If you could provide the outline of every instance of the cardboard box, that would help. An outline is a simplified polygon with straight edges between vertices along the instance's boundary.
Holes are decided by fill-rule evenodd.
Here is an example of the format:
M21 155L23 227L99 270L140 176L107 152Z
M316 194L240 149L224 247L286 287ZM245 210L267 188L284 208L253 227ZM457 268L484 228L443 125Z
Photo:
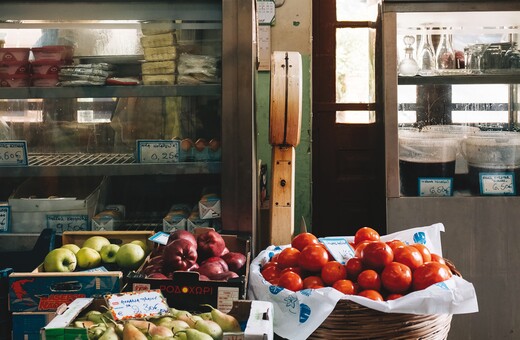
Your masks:
M88 339L87 333L87 329L83 328L69 328L68 326L79 316L81 312L89 308L95 300L92 298L78 298L60 310L56 312L54 318L49 322L40 327L39 332L40 339L45 340L49 340L69 338L78 339ZM99 298L98 301L102 301Z
M38 232L47 227L55 228L60 233L68 230L71 223L53 223L53 218L74 218L71 228L75 230L90 230L90 221L97 211L99 206L103 206L107 184L107 177L61 177L57 179L45 177L30 178L23 182L8 199L11 211L12 232ZM79 223L82 219L83 223Z
M126 279L128 281L123 291L133 291L155 289L160 289L162 293L166 298L169 306L174 308L192 311L199 311L202 304L209 304L218 309L224 312L230 311L234 300L238 300L245 299L249 272L250 256L250 240L233 235L222 235L229 250L244 253L247 258L245 275L226 281L200 281L198 272L191 272L181 271L175 272L172 279L157 279L145 278L144 274L138 272L130 272ZM144 268L145 264L140 269Z
M44 272L42 264L32 272L16 272L9 275L9 304L11 312L34 311L55 311L63 303L68 304L77 298L92 297L101 297L107 294L122 292L124 275L123 271L105 271L57 272ZM122 244L137 240L145 241L150 248L154 244L147 239L155 233L151 231L130 231L108 232L86 232L64 232L62 236L62 244L72 243L81 246L86 239L95 235L102 235L106 237L113 243Z
M40 329L50 322L54 318L56 314L53 312L15 312L12 316L12 339L36 340L40 340Z
M239 322L244 330L243 332L228 332L224 333L223 340L271 340L274 338L273 323L273 306L271 302L263 301L241 300L233 301L233 306L229 314L235 317Z

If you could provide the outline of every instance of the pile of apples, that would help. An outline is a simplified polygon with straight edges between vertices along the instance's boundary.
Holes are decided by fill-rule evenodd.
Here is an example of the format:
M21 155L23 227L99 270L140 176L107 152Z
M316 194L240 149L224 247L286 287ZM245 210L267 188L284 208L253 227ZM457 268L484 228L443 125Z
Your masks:
M272 284L294 291L305 289L315 289L330 286L346 294L353 294L363 296L373 300L380 301L396 299L411 292L427 288L431 285L451 278L452 272L442 257L433 253L423 244L408 244L396 239L386 242L381 241L379 233L370 227L358 228L351 246L356 254L344 264L336 261L328 251L326 247L311 233L300 233L292 239L291 246L274 255L269 261L263 265L260 271L265 280Z
M138 268L142 264L149 252L147 245L141 240L136 240L120 245L111 243L106 237L97 235L90 237L83 242L81 246L72 243L63 245L59 248L54 249L48 253L44 259L43 266L45 272L72 272L76 270L86 270L102 266L109 267L110 270L118 269L127 270L133 270Z
M239 252L231 252L227 247L224 238L219 233L214 230L208 229L208 230L195 236L194 234L185 230L176 230L171 232L167 244L154 249L150 255L150 257L143 267L142 272L147 278L164 279L170 279L175 271L195 271L199 273L199 280L226 280L245 274L246 266L246 255Z
M205 305L212 309L208 312L193 314L187 311L170 308L169 314L155 317L146 320L138 319L133 319L122 321L115 321L109 311L104 312L92 310L72 322L71 327L78 328L86 328L88 339L97 340L143 340L154 339L161 340L165 339L174 340L216 340L223 339L224 332L240 332L241 330L238 320L231 315L223 312L209 305Z

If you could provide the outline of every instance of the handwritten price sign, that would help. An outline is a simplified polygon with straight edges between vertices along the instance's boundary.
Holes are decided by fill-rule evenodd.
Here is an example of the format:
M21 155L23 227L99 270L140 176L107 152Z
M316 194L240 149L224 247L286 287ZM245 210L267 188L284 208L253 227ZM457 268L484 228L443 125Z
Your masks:
M61 233L65 231L85 231L89 230L88 225L88 215L47 215L47 227L56 230L57 233Z
M175 163L179 162L179 157L180 141L176 140L136 140L137 146L137 161L140 163Z
M516 195L515 184L515 178L513 172L505 172L503 173L480 173L480 177L481 193L484 195Z
M2 141L0 144L0 166L21 166L28 165L27 148L26 141Z
M453 190L453 178L419 178L419 196L424 197L439 197L452 196Z
M105 296L105 299L114 319L117 320L121 320L139 318L143 318L162 315L169 314L169 308L165 299L160 290L150 290L146 291L136 291Z
M10 206L5 205L1 205L0 208L0 232L5 232L9 231L10 223Z

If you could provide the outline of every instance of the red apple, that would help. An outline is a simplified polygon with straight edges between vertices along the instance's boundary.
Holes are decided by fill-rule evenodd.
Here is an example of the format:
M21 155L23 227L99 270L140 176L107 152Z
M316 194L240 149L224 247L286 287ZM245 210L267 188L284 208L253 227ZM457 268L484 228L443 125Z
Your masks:
M198 235L197 240L197 249L199 256L203 260L213 256L220 257L226 247L225 241L219 233L213 230L210 230L202 234Z
M223 258L219 257L211 257L207 259L203 261L202 261L201 265L203 265L210 262L215 262L220 264L221 265L224 272L229 270L228 265Z
M229 270L234 272L239 273L243 270L245 270L246 258L247 257L243 254L238 252L229 252L229 253L222 255L221 258L227 263Z
M225 272L223 267L220 262L215 261L211 261L213 262L207 262L203 264L201 264L199 268L196 271L203 275L209 277L207 278L213 279L214 276L217 275L221 274Z
M195 236L190 232L186 230L176 230L171 232L167 242L167 245L177 239L186 239L193 243L196 247L197 245L197 240Z
M186 239L177 239L172 242L166 246L163 255L164 262L163 265L163 271L169 273L177 270L181 270L185 271L192 267L196 262L198 257L196 247L193 243Z
M218 274L216 274L212 276L212 280L227 280L225 281L229 280L227 279L236 278L240 276L236 273L232 271L229 271Z
M158 279L168 279L168 277L161 273L155 272L156 273L151 273L151 274L147 276L147 278Z

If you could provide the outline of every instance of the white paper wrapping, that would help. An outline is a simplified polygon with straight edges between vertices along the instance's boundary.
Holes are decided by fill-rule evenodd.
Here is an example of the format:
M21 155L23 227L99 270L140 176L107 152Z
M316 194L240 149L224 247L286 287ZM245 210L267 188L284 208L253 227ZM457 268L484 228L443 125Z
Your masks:
M330 287L312 290L308 289L296 292L272 285L263 279L260 269L271 257L290 245L270 246L259 254L252 262L250 268L250 279L248 291L248 299L268 301L272 302L274 307L274 332L283 338L300 340L309 337L323 322L333 310L340 299L347 299L378 311L393 313L426 314L460 314L478 312L478 307L476 293L472 284L460 277L454 276L448 280L431 286L426 289L410 293L399 299L382 302L374 301L360 296L346 295ZM423 243L434 253L442 255L440 232L444 231L443 223L437 223L430 226L414 228L387 235L381 236L382 241L397 239L409 244L418 243Z

